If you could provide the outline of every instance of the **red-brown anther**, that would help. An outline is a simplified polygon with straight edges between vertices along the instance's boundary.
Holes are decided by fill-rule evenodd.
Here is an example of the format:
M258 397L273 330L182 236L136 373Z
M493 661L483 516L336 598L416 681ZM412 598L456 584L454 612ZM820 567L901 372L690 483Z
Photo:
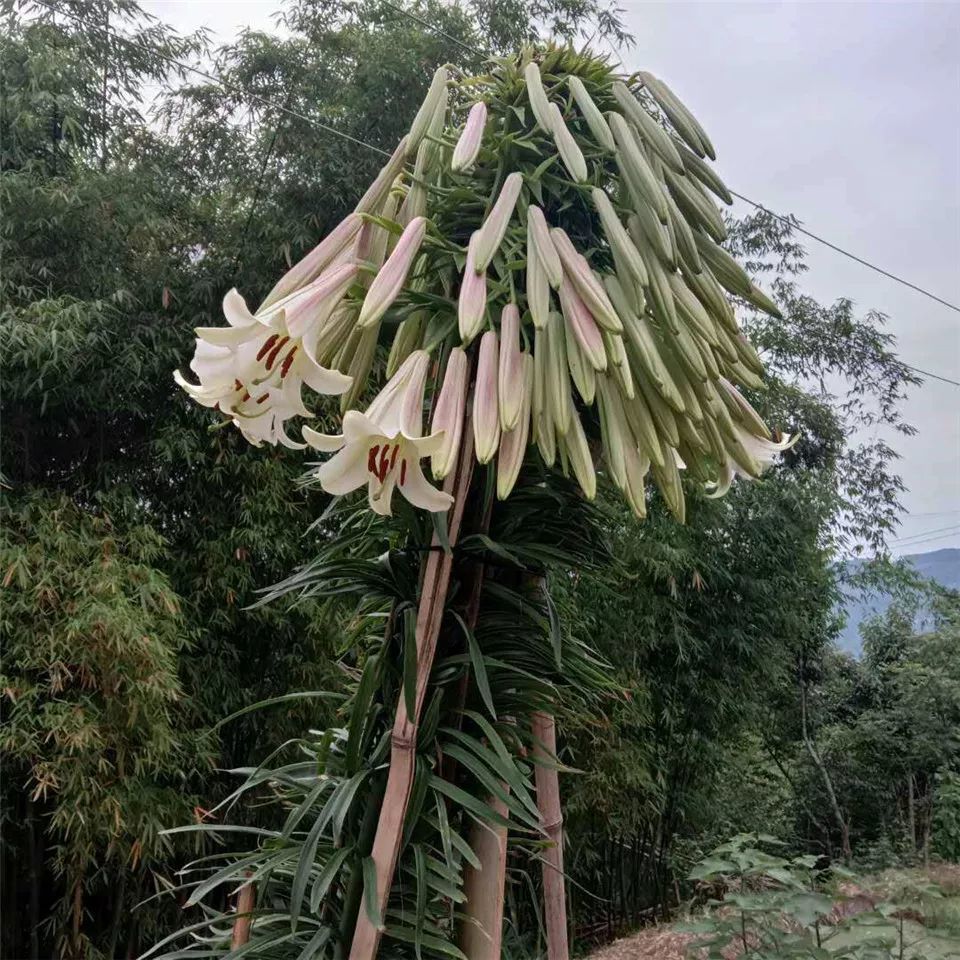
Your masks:
M250 395L248 391L245 391L239 402L243 403L250 399Z
M290 337L284 336L272 349L266 359L265 366L268 371L272 368L277 356L285 344L289 341Z
M380 447L379 445L373 445L368 452L368 472L377 476L377 471L376 460Z
M266 340L255 358L259 362L267 354L276 342L280 335L275 333Z
M239 379L235 379L235 385L234 389L239 391L243 388L243 384L242 383Z
M401 462L400 479L400 484L402 487L405 483L407 464L405 457Z
M282 380L289 371L298 348L296 344L285 358L280 369L280 374Z
M262 404L267 400L269 396L269 392L268 392L257 398L255 402L258 404Z
M392 452L389 469L392 470L394 467L399 449L399 444L395 444Z
M384 445L380 453L379 468L377 474L381 484L385 479L390 467L388 460L388 455L390 449L388 445Z

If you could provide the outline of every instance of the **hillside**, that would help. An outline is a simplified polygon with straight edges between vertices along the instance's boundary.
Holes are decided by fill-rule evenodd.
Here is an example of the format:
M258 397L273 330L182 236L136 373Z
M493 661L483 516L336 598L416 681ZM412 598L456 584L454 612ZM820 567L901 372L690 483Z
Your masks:
M851 597L846 604L847 622L837 641L837 645L843 650L859 656L861 651L861 640L859 631L861 623L875 614L885 612L891 600L887 594L881 593L868 596ZM917 572L923 576L934 580L947 587L960 590L960 548L947 548L920 554L908 555L902 558L914 567Z

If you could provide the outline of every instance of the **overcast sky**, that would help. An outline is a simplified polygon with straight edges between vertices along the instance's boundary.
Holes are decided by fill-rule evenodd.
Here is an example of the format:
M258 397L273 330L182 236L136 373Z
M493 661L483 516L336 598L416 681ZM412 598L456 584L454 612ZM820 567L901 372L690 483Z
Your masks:
M666 79L709 131L717 149L719 172L733 189L780 212L796 214L811 231L960 305L960 3L904 2L627 2L621 3L638 45L621 56L628 69L646 68ZM901 471L909 489L904 499L908 511L893 552L910 553L960 545L960 388L931 379L913 391L904 412L919 431L915 438L890 438L902 456ZM887 314L903 361L960 381L960 315L809 240L804 289L823 303L849 296L861 311L876 309ZM146 0L144 8L184 32L204 25L225 41L243 27L270 30L281 0Z

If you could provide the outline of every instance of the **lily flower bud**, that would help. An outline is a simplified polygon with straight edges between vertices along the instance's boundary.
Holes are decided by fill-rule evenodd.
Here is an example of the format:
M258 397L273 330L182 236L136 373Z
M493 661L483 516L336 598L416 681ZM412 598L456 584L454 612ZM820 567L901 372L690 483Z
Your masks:
M501 314L500 333L500 345L498 379L499 411L501 430L505 432L514 429L520 416L523 398L523 369L524 363L519 341L520 329L520 314L517 306L512 303L505 306Z
M579 416L573 413L567 433L560 440L576 478L587 499L592 501L596 496L596 478L594 465L587 440Z
M480 464L488 463L496 453L500 438L500 429L497 392L498 368L498 339L495 331L488 331L481 337L475 386L473 413L473 422L476 458Z
M349 215L303 258L288 271L276 284L263 302L258 312L264 311L282 299L298 290L318 277L345 248L354 240L362 224L362 219L354 213Z
M579 77L571 75L568 79L568 86L578 107L595 139L608 151L613 152L616 146L613 136L608 125L601 112L587 91L582 81Z
M553 228L551 234L565 273L598 323L612 332L618 333L622 331L622 324L601 283L594 274L585 258L575 248L566 233L560 228Z
M537 123L545 133L551 134L550 103L544 89L539 68L535 62L529 62L525 68L524 75L527 92L533 114Z
M548 321L550 310L550 284L543 263L534 248L528 248L526 267L526 291L528 307L535 327L539 329L543 328Z
M558 289L562 280L563 269L560 259L550 235L550 231L542 210L538 206L530 204L527 211L527 243L528 257L531 250L535 251L546 273L550 284L554 289Z
M464 171L469 169L474 163L480 148L487 117L487 108L485 103L481 101L473 105L469 113L463 130L454 149L451 165L453 171Z
M355 208L355 213L368 213L377 209L386 197L398 175L402 170L404 165L408 142L408 137L404 136L399 143L391 157L380 171Z
M455 465L460 449L466 397L467 379L467 357L462 348L457 347L452 350L448 359L442 386L434 408L431 432L438 434L442 432L443 436L439 448L431 455L431 466L434 479L438 481L443 479Z
M407 137L406 154L411 155L419 146L421 141L430 127L436 112L445 106L446 95L447 72L445 67L441 67L436 70L432 81L425 98L414 119Z
M586 161L582 152L574 137L567 127L559 108L556 104L550 103L550 115L551 133L562 161L571 177L577 182L585 182L588 178L588 171Z
M462 277L458 303L458 321L460 337L465 345L470 343L483 327L486 311L486 272L482 271L478 273L475 269L476 255L475 251L479 230L471 236L468 246L466 261Z
M568 330L572 332L585 356L596 371L606 371L607 359L601 334L594 319L576 290L565 275L559 291L561 308Z
M514 487L521 468L529 437L534 374L534 358L525 352L522 356L522 371L521 384L522 402L518 420L514 428L502 434L497 466L497 495L500 500L506 499Z
M401 290L409 272L422 244L426 229L426 218L416 217L405 229L393 252L372 283L363 304L357 324L362 328L369 327L378 321L394 301Z
M477 233L474 268L475 272L480 273L486 270L500 246L512 216L523 182L522 174L515 172L506 177L498 197L485 221Z

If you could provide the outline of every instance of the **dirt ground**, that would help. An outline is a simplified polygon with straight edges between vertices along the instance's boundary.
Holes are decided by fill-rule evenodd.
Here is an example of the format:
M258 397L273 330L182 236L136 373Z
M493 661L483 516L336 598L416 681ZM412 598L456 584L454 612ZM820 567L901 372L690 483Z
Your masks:
M615 941L591 954L589 960L686 960L688 947L696 938L694 934L676 931L669 925L656 925ZM838 901L833 917L838 920L872 908L874 898L891 894L896 885L898 872L888 871L864 882L863 887L843 889L846 900ZM955 960L960 957L960 940L953 937L943 938L935 931L918 923L909 923L910 935L907 939L929 959ZM960 865L940 865L923 872L923 877L914 876L919 879L926 879L941 886L946 897L942 904L946 909L960 913ZM735 960L739 952L736 947L730 947L727 960ZM907 950L905 957L913 956L913 950ZM849 938L845 937L846 945L850 945Z

